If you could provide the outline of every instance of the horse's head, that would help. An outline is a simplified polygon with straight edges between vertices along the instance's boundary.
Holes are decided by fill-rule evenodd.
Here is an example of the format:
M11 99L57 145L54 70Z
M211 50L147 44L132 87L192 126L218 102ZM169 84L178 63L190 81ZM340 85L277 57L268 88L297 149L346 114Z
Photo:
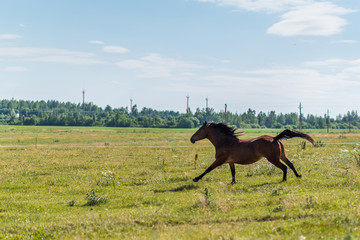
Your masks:
M190 140L192 143L196 143L195 142L203 139L207 137L208 133L208 125L206 121L204 121L202 126L194 133Z

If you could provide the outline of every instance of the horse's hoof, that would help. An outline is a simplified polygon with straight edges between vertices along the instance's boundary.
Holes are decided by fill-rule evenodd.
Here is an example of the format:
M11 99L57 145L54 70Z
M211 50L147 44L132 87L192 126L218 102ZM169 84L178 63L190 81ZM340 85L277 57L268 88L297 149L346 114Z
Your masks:
M232 181L231 184L231 185L235 185L236 183L236 181Z
M301 178L302 176L303 175L298 175L297 178Z
M196 178L195 179L194 177L193 182L198 182L200 180Z

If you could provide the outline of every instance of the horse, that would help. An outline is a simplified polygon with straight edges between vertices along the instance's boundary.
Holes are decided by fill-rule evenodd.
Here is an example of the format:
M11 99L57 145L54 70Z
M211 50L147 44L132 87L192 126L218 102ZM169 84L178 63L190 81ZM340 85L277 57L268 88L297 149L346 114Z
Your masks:
M287 181L287 165L292 170L297 178L302 177L298 173L293 165L286 156L284 146L280 139L289 139L295 137L299 137L307 140L314 145L315 143L313 138L306 134L301 132L287 129L283 131L275 137L264 135L256 138L248 139L240 139L237 137L242 135L242 133L236 133L237 128L231 127L224 123L208 123L205 121L201 127L194 133L190 140L193 144L197 141L207 138L215 147L215 161L199 176L193 179L194 182L198 182L202 177L217 167L226 163L229 164L232 176L232 180L231 184L235 184L235 163L238 164L246 165L254 163L264 157L271 163L283 171L283 181ZM281 159L286 165L282 164Z

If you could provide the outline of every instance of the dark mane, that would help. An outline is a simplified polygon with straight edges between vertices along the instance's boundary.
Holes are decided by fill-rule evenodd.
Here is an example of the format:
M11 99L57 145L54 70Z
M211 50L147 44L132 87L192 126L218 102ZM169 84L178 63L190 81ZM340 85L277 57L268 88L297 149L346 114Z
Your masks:
M207 126L218 130L222 133L228 136L233 137L237 139L239 138L237 137L243 134L241 133L236 133L237 128L228 126L227 124L223 123L211 123Z

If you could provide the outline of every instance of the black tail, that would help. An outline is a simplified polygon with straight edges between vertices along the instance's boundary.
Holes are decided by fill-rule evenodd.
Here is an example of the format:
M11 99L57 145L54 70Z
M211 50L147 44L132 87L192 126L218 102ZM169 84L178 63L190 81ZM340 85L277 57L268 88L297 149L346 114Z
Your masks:
M274 138L275 140L288 139L295 137L298 137L303 138L307 140L313 144L314 146L315 142L314 139L308 135L304 133L287 129L286 129Z

